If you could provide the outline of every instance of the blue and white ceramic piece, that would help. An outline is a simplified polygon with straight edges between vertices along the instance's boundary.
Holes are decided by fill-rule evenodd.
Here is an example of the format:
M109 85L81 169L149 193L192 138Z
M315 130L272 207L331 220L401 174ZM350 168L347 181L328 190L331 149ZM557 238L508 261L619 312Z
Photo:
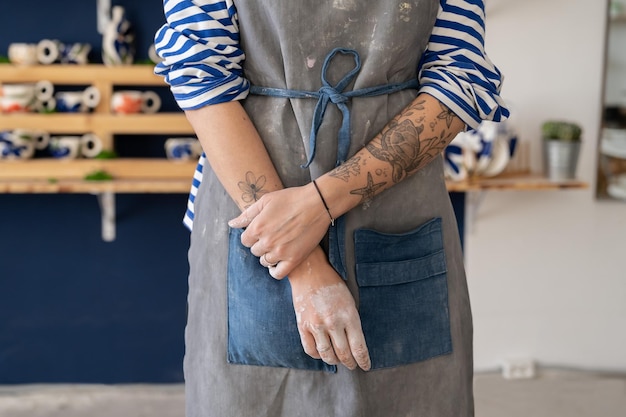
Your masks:
M58 92L55 94L56 108L56 112L69 113L86 112L92 110L99 104L101 96L99 91L95 86L91 86L82 91L68 91Z
M456 181L461 181L467 178L467 170L464 163L463 149L461 145L450 143L444 151L444 171L447 178Z
M65 64L79 64L83 65L89 62L88 56L91 50L91 45L87 43L76 43L64 44L58 40L44 39L37 44L37 58L40 64L46 64L60 63Z
M13 131L0 131L0 160L19 159L29 159L34 155L35 149L35 143L32 138L26 135L22 135Z
M199 158L202 153L202 148L200 142L195 138L168 138L165 143L165 149L167 158L173 160L186 161Z
M133 63L135 51L134 47L135 37L131 23L127 20L124 7L119 6L113 6L111 13L111 18L106 26L103 34L102 47L102 56L104 64L109 66L124 65L129 65Z
M102 149L102 141L95 135L90 133L80 136L54 136L50 138L50 144L48 149L51 156L58 159L74 159L82 157L92 158L98 155Z
M461 132L448 146L444 151L444 169L446 177L451 180L460 181L465 179L469 176L476 176L491 177L502 173L513 156L517 145L517 136L513 128L505 122L498 123L489 121L480 123L478 129Z

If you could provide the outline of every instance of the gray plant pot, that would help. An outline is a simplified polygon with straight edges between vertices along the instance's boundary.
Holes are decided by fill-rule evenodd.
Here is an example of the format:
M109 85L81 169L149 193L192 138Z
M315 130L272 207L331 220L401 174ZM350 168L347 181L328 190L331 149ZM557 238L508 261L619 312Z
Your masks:
M576 170L579 157L581 141L565 141L543 138L543 158L544 174L549 180L556 181L570 180L576 178Z

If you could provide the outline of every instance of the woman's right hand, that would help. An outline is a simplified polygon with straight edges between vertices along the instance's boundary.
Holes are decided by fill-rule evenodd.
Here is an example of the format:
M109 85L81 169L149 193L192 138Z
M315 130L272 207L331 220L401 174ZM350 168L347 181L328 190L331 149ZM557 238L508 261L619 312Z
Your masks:
M321 248L317 247L306 260L295 269L289 276L298 328L303 348L308 355L316 359L321 359L328 364L333 365L342 364L352 371L358 366L365 371L370 370L371 362L362 329L359 315L353 298L345 283L328 262Z

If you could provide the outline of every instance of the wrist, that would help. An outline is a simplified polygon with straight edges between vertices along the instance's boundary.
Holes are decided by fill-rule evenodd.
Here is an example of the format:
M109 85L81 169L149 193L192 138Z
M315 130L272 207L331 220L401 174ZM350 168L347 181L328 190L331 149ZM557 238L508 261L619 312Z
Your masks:
M316 180L313 180L312 182L316 191L319 196L322 203L330 219L331 225L333 227L335 223L335 219L330 211L329 207L319 187L316 182Z
M328 265L328 261L322 248L318 245L313 250L302 262L289 273L288 278L292 286L300 282L313 275L315 271L319 270L320 267L324 265Z

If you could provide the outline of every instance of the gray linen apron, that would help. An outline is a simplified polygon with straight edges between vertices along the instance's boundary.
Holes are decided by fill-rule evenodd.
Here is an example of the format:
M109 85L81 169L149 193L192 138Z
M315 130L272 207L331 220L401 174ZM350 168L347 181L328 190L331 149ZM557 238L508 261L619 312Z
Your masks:
M184 367L186 381L187 417L302 416L380 417L397 416L460 417L473 416L472 377L472 328L470 307L457 228L443 177L441 156L419 172L373 199L367 206L355 208L330 229L327 242L330 262L344 277L358 304L374 370L367 372L325 365L304 355L297 334L288 280L275 281L239 241L239 230L230 231L226 222L238 214L237 208L207 165L195 203L195 216L190 248L189 309ZM358 51L363 65L348 90L401 82L414 78L436 17L439 0L392 1L336 0L299 1L293 0L237 0L242 46L246 54L245 75L256 86L312 91L321 88L321 67L330 50L343 47ZM337 134L343 117L335 105L329 105L317 137L316 154L308 168L302 168L309 158L309 136L316 100L251 96L243 103L263 140L285 186L303 185L334 168L337 157ZM416 96L416 90L405 90L385 96L354 98L348 103L352 115L349 156L359 150ZM330 62L327 75L333 85L354 67L354 57L339 53Z

